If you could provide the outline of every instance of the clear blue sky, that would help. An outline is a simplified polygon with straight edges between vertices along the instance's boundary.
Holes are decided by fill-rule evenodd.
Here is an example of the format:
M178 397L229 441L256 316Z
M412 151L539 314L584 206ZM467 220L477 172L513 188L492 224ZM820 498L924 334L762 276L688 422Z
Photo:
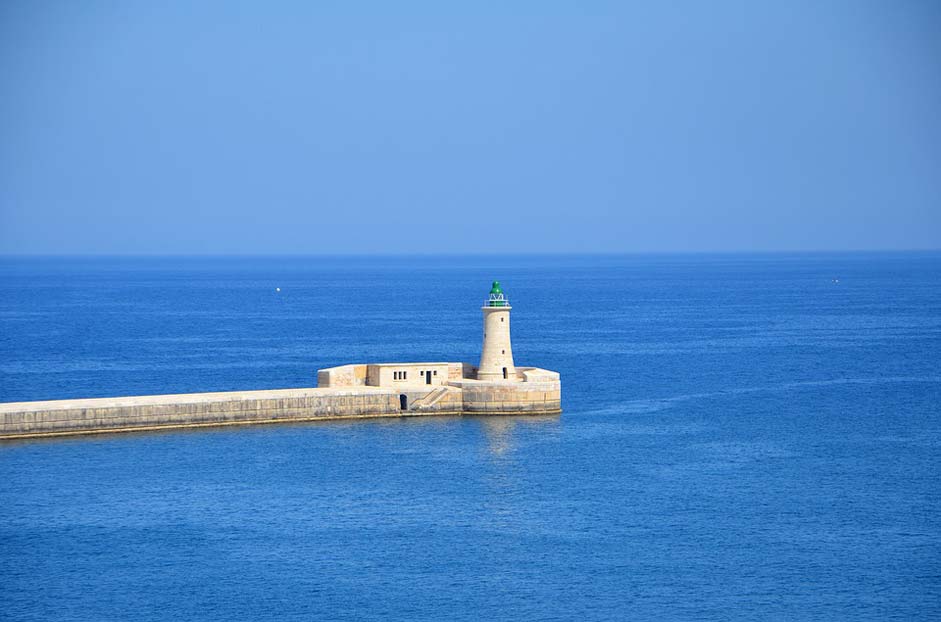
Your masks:
M84 1L3 1L0 10L0 253L211 253L658 252L941 248L941 3L933 1L618 2L510 3Z

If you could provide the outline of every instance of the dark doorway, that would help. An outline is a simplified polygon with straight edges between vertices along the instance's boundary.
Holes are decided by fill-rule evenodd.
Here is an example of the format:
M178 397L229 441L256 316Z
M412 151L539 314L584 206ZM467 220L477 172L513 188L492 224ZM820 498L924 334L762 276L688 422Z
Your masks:
M508 371L507 367L504 367L502 368L503 372L503 377L504 379L508 379Z
M400 410L404 411L407 410L408 405L407 404L407 396L404 394L400 394L399 399L400 397Z
M426 384L429 385L432 383L432 375L431 371L427 371L426 370L425 375Z

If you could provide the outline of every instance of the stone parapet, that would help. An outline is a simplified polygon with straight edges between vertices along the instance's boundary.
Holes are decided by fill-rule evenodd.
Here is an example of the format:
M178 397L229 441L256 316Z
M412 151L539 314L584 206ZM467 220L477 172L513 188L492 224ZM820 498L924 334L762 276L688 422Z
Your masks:
M368 367L364 364L352 364L326 369L318 370L317 377L318 386L327 388L363 386L367 386L367 377Z

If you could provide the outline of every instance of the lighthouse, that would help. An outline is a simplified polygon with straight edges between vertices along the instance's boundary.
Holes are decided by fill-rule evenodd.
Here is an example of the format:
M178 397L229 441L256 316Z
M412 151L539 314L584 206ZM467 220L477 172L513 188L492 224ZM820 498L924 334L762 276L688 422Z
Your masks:
M513 361L510 334L510 313L511 307L498 281L494 281L488 297L482 308L483 316L483 344L481 358L477 374L477 379L490 381L497 380L517 381L516 372Z

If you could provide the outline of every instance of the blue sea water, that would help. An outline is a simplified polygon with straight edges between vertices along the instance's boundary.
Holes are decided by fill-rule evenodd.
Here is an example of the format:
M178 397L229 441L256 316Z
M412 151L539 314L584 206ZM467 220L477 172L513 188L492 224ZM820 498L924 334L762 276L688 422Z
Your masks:
M941 254L910 253L733 256L79 259L0 259L0 401L312 386L316 368L357 361L477 360L480 343L480 304L493 278L501 279L512 303L516 363L561 371L564 413L558 418L427 418L231 428L0 444L0 618L15 620L520 620L729 619L908 620L941 616Z

